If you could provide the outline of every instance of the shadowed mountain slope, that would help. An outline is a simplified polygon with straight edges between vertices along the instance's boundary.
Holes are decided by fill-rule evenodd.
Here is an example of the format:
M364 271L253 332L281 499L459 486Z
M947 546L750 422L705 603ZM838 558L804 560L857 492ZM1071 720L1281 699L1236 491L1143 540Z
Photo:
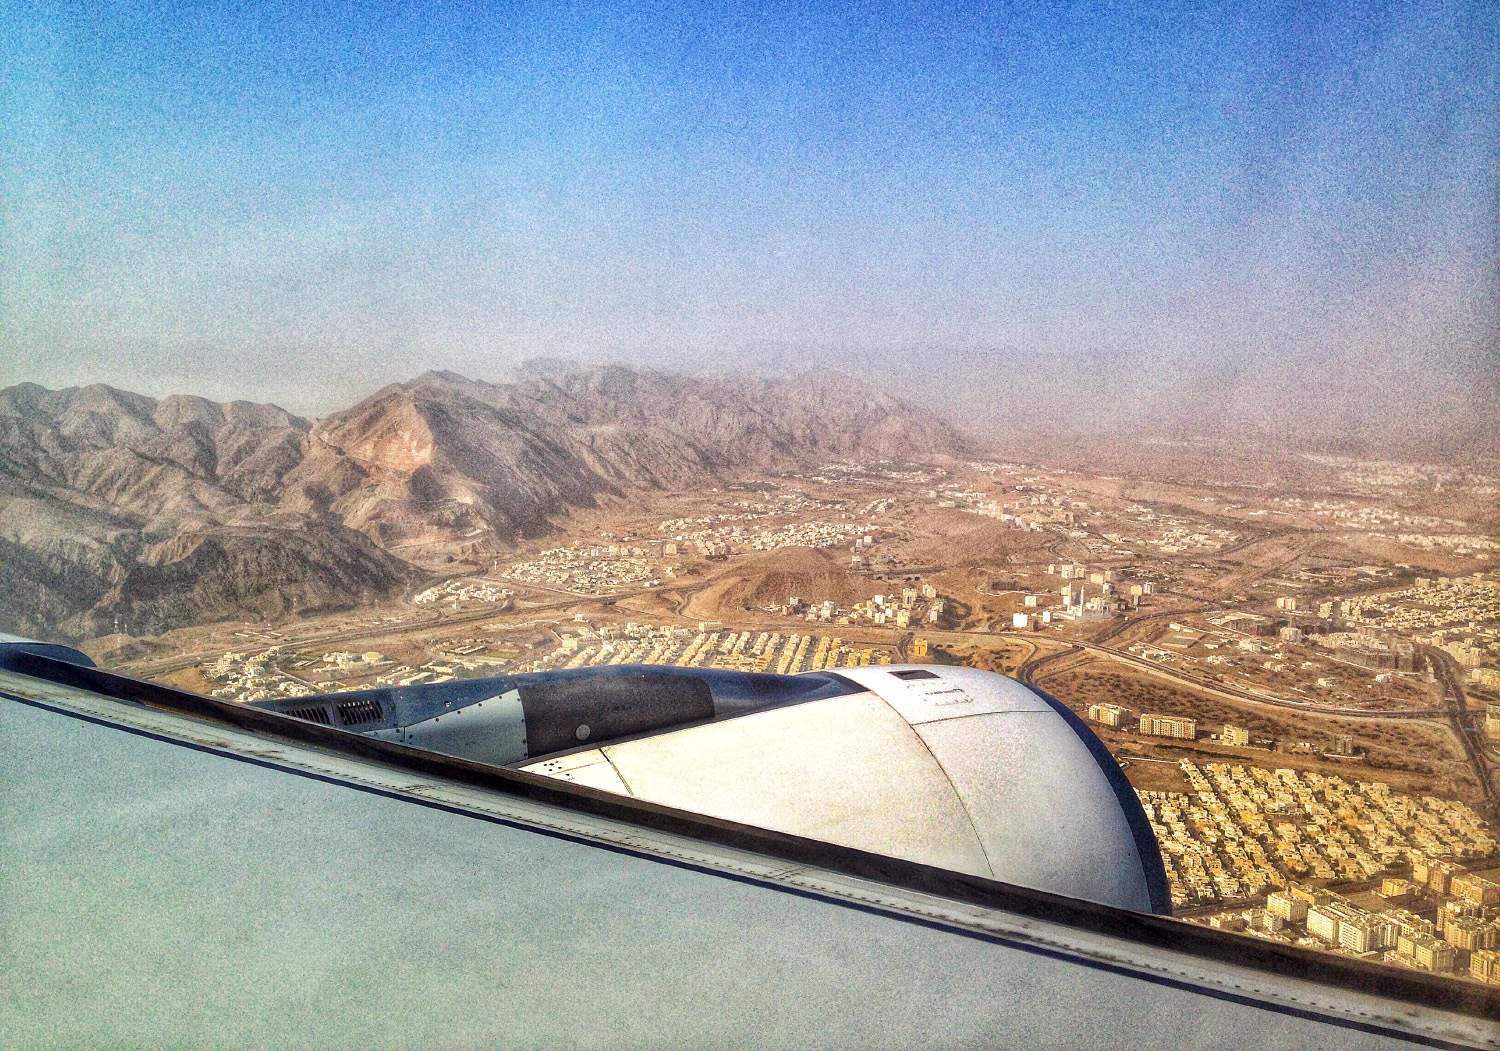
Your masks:
M963 452L965 442L950 426L903 402L836 373L781 380L695 377L609 366L577 370L536 368L512 383L492 384L437 371L383 389L349 408L312 422L272 406L177 396L158 400L100 385L53 391L28 383L0 391L0 582L13 600L0 616L0 629L79 639L121 626L136 634L236 616L273 617L372 601L395 594L421 576L413 564L500 551L520 537L548 533L554 516L636 491L682 488L734 471L765 470L847 456L885 457Z

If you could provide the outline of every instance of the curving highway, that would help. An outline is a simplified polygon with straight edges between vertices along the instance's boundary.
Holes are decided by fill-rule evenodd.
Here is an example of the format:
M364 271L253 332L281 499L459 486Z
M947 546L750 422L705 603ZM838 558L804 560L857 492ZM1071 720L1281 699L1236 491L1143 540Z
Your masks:
M1137 667L1155 676L1180 683L1234 702L1260 705L1313 714L1351 718L1387 720L1431 719L1449 714L1448 706L1386 711L1321 704L1240 689L1185 672L1167 668L1128 652L1094 643L1076 642L1065 650L1028 660L1018 668L1017 677L1032 685L1039 685L1039 676L1057 671L1055 666L1067 658L1089 653Z

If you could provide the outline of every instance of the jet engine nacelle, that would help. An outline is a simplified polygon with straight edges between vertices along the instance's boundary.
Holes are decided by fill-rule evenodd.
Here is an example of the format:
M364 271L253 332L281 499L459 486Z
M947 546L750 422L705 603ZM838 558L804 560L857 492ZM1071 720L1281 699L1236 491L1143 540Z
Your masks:
M784 675L636 665L593 668L256 702L284 714L477 761L513 767L679 808L1140 911L1170 912L1170 900L1160 853L1141 805L1113 757L1077 716L1046 694L998 674L956 667L886 666Z

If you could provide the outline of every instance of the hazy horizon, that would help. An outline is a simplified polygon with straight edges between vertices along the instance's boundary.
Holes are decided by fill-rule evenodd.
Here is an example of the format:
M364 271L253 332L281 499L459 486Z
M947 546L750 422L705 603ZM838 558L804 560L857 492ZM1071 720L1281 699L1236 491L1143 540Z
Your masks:
M1351 14L1345 7L1187 8L1085 15L1020 4L992 12L780 10L759 19L724 9L582 12L508 6L406 19L374 10L323 16L216 8L181 17L146 8L13 17L0 83L10 118L0 131L0 385L109 383L126 389L269 401L314 416L431 368L497 380L516 362L544 355L700 370L846 368L984 428L1046 419L1074 429L1223 415L1380 441L1386 431L1484 444L1497 403L1497 24L1481 4L1420 2Z

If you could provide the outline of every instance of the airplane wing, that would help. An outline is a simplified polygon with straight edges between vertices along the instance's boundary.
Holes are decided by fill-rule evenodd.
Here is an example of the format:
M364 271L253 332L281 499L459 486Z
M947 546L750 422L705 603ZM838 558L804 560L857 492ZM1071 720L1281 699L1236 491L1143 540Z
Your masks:
M21 1046L858 1046L1169 1047L1497 1046L1500 1003L1480 988L1231 936L1157 915L657 802L647 793L611 791L113 675L66 651L13 642L0 645L3 925L0 1024L6 1043ZM854 680L852 692L620 735L619 745L718 732L784 711L848 722L849 711L813 707L870 693ZM926 724L903 715L908 734Z

